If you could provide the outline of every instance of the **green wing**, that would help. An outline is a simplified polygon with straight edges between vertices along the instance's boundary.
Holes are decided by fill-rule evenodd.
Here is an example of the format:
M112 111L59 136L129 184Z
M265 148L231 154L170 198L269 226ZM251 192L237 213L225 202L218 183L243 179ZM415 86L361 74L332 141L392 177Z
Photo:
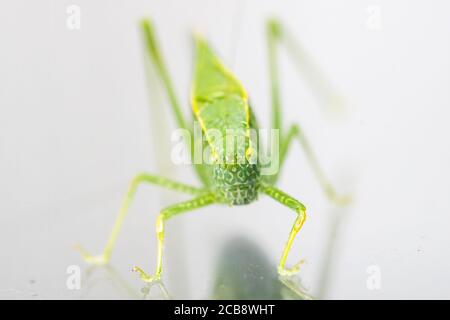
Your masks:
M227 70L218 57L214 53L205 40L199 37L196 37L196 55L194 81L192 92L192 96L194 111L195 112L203 106L203 102L209 102L218 98L222 98L230 96L236 96L246 101L247 97L245 90L240 83L231 72Z
M212 135L212 129L219 130L224 138L227 134L227 130L232 129L241 129L248 133L250 117L250 110L247 99L247 95L241 84L236 78L222 63L203 38L196 37L196 53L195 70L192 91L192 105L194 113L202 128L208 142L217 154L222 157L221 150L217 150L217 145L213 146L211 141L215 139Z

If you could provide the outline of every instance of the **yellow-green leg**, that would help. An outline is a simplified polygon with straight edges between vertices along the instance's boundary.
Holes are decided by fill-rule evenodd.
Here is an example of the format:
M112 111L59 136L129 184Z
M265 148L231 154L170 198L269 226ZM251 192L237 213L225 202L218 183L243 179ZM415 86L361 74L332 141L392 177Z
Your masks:
M143 173L136 176L131 182L128 190L125 196L109 238L107 244L104 249L102 254L95 256L90 254L80 246L76 247L86 262L96 265L103 265L109 262L113 248L127 212L139 185L146 183L152 184L176 191L194 195L199 195L205 192L203 189L197 188L170 180L165 178L152 175L145 173Z
M267 23L267 34L269 66L272 94L273 110L280 110L278 82L277 51L279 45L283 45L286 52L292 59L299 72L305 79L312 92L323 106L327 107L331 111L339 111L345 101L343 97L313 58L301 45L294 37L279 21L271 19ZM281 114L279 117L279 123L281 126ZM273 117L275 123L277 117Z
M146 282L152 282L160 280L162 272L162 268L165 232L164 230L165 226L165 221L173 216L200 208L215 203L215 196L211 193L206 194L188 201L179 203L162 210L157 219L156 224L156 231L158 243L157 264L155 273L152 275L145 273L142 269L138 267L134 267L132 270L139 273L141 279Z
M286 261L290 251L293 243L298 233L301 229L306 219L306 209L304 205L294 198L290 196L282 191L272 186L263 184L260 189L261 191L280 203L295 211L297 213L297 217L293 225L287 241L282 253L280 261L278 267L278 273L284 276L288 276L296 274L299 270L300 265L304 262L301 260L291 268L286 268Z
M293 124L289 129L280 147L280 166L283 164L292 141L296 138L298 140L312 169L314 174L319 182L322 189L329 200L339 205L346 205L351 201L351 197L347 195L343 196L338 195L334 188L325 175L318 161L308 140L298 124Z
M181 109L181 106L175 92L172 80L165 63L164 58L159 46L153 25L149 19L143 19L140 24L147 56L148 56L155 67L156 74L161 81L164 89L166 93L178 127L188 130L191 134L191 158L194 159L194 134L191 126L186 123L186 119ZM210 183L206 167L201 165L194 164L193 166L199 178L203 183L205 185L209 185Z
M270 20L267 24L268 61L269 65L271 94L272 116L272 128L280 130L279 134L280 140L280 154L279 161L281 169L292 141L296 138L300 142L308 161L314 173L326 195L331 201L340 205L346 205L350 200L349 196L342 197L338 196L331 184L326 177L322 170L310 144L298 124L292 125L288 131L284 131L283 126L281 105L280 88L278 74L278 44L283 42L291 47L295 47L291 40L286 39L285 31L279 23L274 20ZM279 172L275 175L268 177L266 181L270 182L270 184L275 184L279 176Z

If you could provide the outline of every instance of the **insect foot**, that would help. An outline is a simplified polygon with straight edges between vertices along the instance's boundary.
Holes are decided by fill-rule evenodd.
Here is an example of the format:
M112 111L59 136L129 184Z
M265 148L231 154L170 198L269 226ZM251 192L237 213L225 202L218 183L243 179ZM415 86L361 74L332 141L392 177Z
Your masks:
M344 207L350 204L353 200L352 195L349 194L345 195L338 195L335 191L331 186L327 186L326 189L326 194L329 199L334 203L339 206Z
M353 201L353 199L351 195L346 195L344 196L336 196L335 201L335 203L339 205L340 206L344 207L351 204Z
M278 274L283 277L290 277L296 275L300 270L300 266L305 263L305 260L303 259L290 268L286 268L281 266L278 266Z
M103 254L95 256L94 256L90 254L80 246L76 244L75 248L81 255L84 261L89 264L98 266L102 266L107 264L109 259Z
M158 275L158 273L152 276L151 276L146 273L140 268L136 266L131 271L139 273L140 279L147 283L152 283L160 281L161 277L161 276L160 272Z

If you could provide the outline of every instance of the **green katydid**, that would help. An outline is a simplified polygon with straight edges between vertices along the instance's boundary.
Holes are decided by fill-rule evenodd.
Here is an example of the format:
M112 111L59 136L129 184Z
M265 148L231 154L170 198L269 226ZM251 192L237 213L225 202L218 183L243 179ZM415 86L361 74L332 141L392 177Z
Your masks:
M89 263L99 265L106 264L110 259L113 247L130 204L139 185L147 183L195 196L191 200L175 204L160 211L156 221L156 231L158 243L158 251L156 271L150 276L137 266L133 270L139 273L141 279L146 282L158 281L162 275L163 249L165 234L165 222L176 215L214 204L237 205L247 204L256 200L259 193L265 194L283 205L294 211L297 215L282 253L278 266L279 275L292 275L298 272L301 261L290 268L286 268L286 261L295 237L302 227L306 218L306 208L302 203L274 186L280 173L266 176L260 175L260 163L249 161L248 155L252 153L252 147L248 140L245 144L245 160L239 163L225 163L217 161L222 155L208 137L208 129L213 128L223 132L231 127L241 129L245 132L257 126L254 115L248 101L246 92L241 84L236 78L223 64L205 40L199 36L195 36L196 58L191 97L191 102L195 119L200 123L203 133L206 137L206 143L211 145L210 151L213 162L209 164L194 164L194 169L203 186L195 187L150 174L144 173L139 174L132 180L120 210L108 242L102 254L98 256L92 256L83 249L79 248L83 258ZM267 32L272 101L272 128L279 130L279 163L281 168L289 148L295 138L299 141L320 184L328 198L340 204L348 202L348 197L338 197L331 185L325 177L300 126L296 124L284 130L281 115L277 63L277 45L283 41L288 42L278 21L270 20L267 24ZM146 49L167 94L178 127L192 132L183 115L155 36L153 24L148 20L142 20L141 27L145 41Z

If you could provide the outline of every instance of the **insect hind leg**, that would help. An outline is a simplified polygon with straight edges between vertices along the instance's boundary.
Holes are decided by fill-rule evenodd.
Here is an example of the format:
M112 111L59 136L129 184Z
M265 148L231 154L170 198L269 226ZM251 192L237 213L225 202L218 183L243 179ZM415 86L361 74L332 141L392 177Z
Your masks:
M280 153L280 165L282 165L291 146L294 139L298 140L301 146L309 164L325 195L330 201L338 205L345 206L351 202L351 195L339 195L334 188L325 174L306 136L298 124L294 124L289 129L284 141L282 141Z

